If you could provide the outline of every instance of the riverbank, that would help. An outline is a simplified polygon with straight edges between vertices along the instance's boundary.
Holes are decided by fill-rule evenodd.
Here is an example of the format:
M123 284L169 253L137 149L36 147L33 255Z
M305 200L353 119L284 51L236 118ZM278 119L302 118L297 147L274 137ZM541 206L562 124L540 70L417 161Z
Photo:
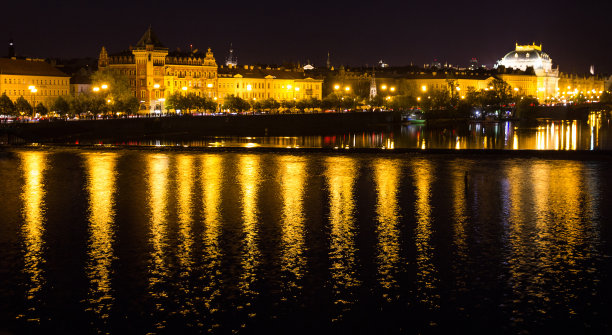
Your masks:
M5 143L73 143L77 141L96 140L102 141L106 140L123 141L168 136L183 136L187 137L208 136L293 136L322 135L341 132L374 131L387 131L393 125L401 122L399 112L357 112L353 113L284 114L274 115L242 115L165 117L67 121L51 121L31 123L18 123L3 125L0 129L0 135L6 138Z

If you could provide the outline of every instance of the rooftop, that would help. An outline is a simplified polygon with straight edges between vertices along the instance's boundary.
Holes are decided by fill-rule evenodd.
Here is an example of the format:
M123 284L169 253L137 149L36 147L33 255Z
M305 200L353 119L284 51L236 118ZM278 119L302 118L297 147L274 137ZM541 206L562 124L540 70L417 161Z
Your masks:
M43 61L39 61L5 58L0 58L0 74L28 75L35 76L45 76L68 77L68 75L54 67L48 63Z

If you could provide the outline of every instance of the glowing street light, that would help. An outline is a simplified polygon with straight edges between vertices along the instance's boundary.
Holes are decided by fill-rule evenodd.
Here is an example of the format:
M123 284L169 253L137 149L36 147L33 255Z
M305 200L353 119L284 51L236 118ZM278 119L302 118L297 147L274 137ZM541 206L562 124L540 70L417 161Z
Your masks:
M252 89L252 85L248 84L246 88L248 90L246 91L251 91Z
M185 86L183 86L182 89L183 91L187 91L188 88Z
M212 88L213 86L213 84L212 83L208 83L207 86L208 88Z
M102 83L101 88L104 90L108 89L108 85L107 84L103 84Z
M95 92L99 92L100 90L100 88L98 87L93 87L93 91Z
M381 88L381 90L386 90L387 88L387 86L386 85L382 85Z
M428 91L427 90L427 86L426 85L422 85L421 90L424 92Z
M157 89L161 88L160 87L160 86L157 82L155 85L154 83L154 88Z
M346 92L348 92L352 89L348 86L347 86L344 88Z
M390 87L390 91L393 92L395 91L395 87Z

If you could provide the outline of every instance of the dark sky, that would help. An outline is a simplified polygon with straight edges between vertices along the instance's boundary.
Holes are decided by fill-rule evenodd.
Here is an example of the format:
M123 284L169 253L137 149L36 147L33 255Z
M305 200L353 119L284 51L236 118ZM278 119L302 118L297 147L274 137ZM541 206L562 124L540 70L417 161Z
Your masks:
M62 1L58 2L31 0L2 4L3 18L0 22L0 39L6 41L13 36L18 54L36 57L96 57L103 44L112 53L134 45L150 24L166 47L187 49L190 43L200 49L211 47L219 63L226 57L230 41L234 46L239 63L277 63L309 60L316 65L324 65L329 50L333 65L370 65L381 59L393 66L430 63L433 59L465 66L472 57L489 66L514 48L514 43L540 43L561 71L585 73L592 63L597 72L612 73L612 1L473 1L469 2L409 1L371 1L363 3L355 1L252 1L245 4L239 1L212 2L206 1L149 1L145 2L117 1Z

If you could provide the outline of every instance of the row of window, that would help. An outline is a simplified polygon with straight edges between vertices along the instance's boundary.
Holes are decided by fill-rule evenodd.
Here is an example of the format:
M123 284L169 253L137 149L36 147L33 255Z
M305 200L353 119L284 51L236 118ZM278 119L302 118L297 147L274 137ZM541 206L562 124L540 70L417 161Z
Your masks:
M59 80L55 79L51 80L44 79L44 80L40 79L36 79L28 82L34 85L68 85L68 80ZM26 80L22 78L4 78L4 84L26 84Z
M54 96L67 95L69 91L65 90L40 90L34 95L39 96L48 96L46 95ZM29 90L6 90L6 89L2 92L10 96L30 96L34 94Z

